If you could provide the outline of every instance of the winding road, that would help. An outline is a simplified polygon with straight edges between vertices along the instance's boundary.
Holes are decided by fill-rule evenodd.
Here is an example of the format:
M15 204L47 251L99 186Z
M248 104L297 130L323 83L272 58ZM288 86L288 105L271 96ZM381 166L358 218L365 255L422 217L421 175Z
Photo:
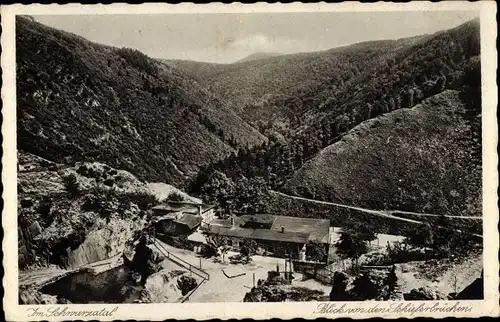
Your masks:
M438 217L441 215L410 212L406 211L392 210L376 210L336 203L312 199L290 195L277 191L271 190L270 193L288 198L322 204L351 209L371 214L382 217L389 218L396 220L403 221L415 224L424 224L420 221L393 215L394 213L398 213L422 217ZM444 217L454 219L466 219L482 221L482 217L464 216L456 216L444 215ZM473 234L478 237L482 237L481 235Z

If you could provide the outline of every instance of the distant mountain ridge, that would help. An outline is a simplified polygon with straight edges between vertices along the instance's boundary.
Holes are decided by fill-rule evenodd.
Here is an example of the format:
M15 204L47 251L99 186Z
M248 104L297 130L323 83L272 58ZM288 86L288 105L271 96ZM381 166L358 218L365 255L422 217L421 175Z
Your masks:
M252 54L241 59L235 62L236 63L240 63L245 62L258 60L265 59L282 55L283 54L278 53L258 52L253 54Z
M276 57L225 65L209 64L199 65L186 62L177 66L198 80L198 82L223 100L226 100L235 112L267 136L277 133L287 136L315 127L338 117L341 110L349 112L354 109L359 113L365 107L353 102L366 100L373 106L376 101L382 102L384 94L380 87L384 86L383 92L394 91L403 96L405 90L427 82L429 86L443 74L450 78L449 84L455 81L451 72L457 69L456 65L465 64L469 58L479 54L479 20L474 20L455 28L435 33L395 40L384 40L363 42L324 51L282 55ZM416 84L408 83L409 79L417 80Z
M143 179L180 185L197 173L199 167L216 161L240 148L250 147L265 142L265 137L238 117L219 100L191 78L178 70L134 50L128 49L119 49L90 42L81 37L51 28L19 16L16 23L17 71L17 121L18 147L55 162L100 161L117 168L128 170Z

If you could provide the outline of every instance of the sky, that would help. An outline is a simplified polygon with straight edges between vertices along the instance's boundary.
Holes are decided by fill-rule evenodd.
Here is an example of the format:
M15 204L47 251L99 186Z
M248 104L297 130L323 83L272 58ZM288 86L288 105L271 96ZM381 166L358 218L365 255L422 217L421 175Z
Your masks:
M369 40L395 39L431 33L455 27L480 15L475 11L431 11L407 12L326 12L294 13L228 13L129 15L38 15L33 17L38 21L49 26L75 33L95 42L120 47L127 47L137 49L152 57L170 59L180 59L221 63L231 63L255 53L262 52L287 54L292 53L319 51Z

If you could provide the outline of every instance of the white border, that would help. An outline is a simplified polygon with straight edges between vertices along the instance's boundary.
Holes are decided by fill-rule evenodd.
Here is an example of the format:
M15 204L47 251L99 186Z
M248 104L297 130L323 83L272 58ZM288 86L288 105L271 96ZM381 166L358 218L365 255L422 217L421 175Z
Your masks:
M434 3L424 1L416 3L374 3L304 4L300 3L284 4L224 4L218 3L199 5L188 3L174 5L166 4L153 4L131 5L124 4L102 5L81 5L77 4L61 5L13 5L1 7L2 25L1 43L2 47L1 65L3 70L2 80L3 120L2 128L3 142L2 174L4 207L2 219L4 238L2 246L4 257L3 265L5 272L3 283L5 294L3 303L7 320L37 320L28 316L28 309L46 309L50 306L18 306L17 245L16 135L15 92L15 14L132 14L187 13L246 13L269 12L315 12L338 11L423 11L480 10L483 113L483 160L484 256L485 301L460 301L460 305L470 305L473 311L466 313L390 313L314 314L319 303L307 302L280 303L212 303L91 305L68 305L68 309L100 310L104 308L108 310L118 307L113 316L87 317L54 316L42 318L47 320L94 319L106 320L123 319L141 319L160 320L170 318L174 319L247 318L262 319L275 318L288 319L298 317L308 319L322 317L349 317L353 318L384 317L440 317L451 316L470 317L499 315L499 300L498 287L499 283L498 246L499 242L497 228L498 218L497 195L498 180L496 147L498 134L496 121L497 87L495 80L496 65L496 3L492 1L470 3L457 1ZM373 307L375 302L331 302L338 307L344 304L359 308ZM402 302L376 302L379 308L388 308ZM404 304L433 306L436 302L413 302L405 301ZM456 301L440 302L440 304L452 306Z

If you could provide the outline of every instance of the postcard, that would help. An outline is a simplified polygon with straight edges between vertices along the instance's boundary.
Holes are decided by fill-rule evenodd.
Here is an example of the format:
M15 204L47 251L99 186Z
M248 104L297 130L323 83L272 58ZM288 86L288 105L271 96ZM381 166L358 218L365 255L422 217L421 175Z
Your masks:
M213 4L2 5L2 48L3 224L4 311L9 321L114 320L319 318L468 317L499 316L497 169L496 3L453 1L419 3L257 4Z

